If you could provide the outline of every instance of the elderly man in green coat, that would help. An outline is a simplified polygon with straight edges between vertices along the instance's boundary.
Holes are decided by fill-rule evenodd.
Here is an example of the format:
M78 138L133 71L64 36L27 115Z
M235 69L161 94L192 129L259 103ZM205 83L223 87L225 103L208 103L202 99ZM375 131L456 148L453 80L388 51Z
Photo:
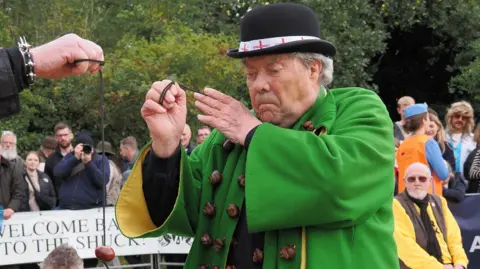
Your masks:
M197 108L203 113L197 119L215 128L210 137L188 156L180 143L187 112L185 91L177 84L169 85L170 81L154 82L141 111L153 141L143 148L116 205L116 217L122 233L129 238L157 237L167 233L195 238L184 268L230 268L373 269L394 269L399 267L393 233L394 145L391 121L383 103L373 91L357 88L343 88L327 90L325 86L331 82L336 47L321 38L317 15L307 6L287 3L262 6L249 11L241 21L241 44L227 53L230 57L242 59L253 112L232 97L210 88L195 94Z

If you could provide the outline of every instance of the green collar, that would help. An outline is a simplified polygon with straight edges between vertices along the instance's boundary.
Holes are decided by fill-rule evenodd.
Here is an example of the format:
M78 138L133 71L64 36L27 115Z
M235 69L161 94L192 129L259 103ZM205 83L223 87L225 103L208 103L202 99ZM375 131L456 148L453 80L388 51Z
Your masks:
M291 129L300 130L305 130L304 125L306 122L310 121L312 126L317 130L321 125L328 129L330 126L330 124L327 125L327 120L334 117L327 117L332 113L330 112L335 112L335 105L332 106L332 102L326 101L333 98L327 91L325 87L321 86L320 92L317 98L311 107L300 118L294 125Z

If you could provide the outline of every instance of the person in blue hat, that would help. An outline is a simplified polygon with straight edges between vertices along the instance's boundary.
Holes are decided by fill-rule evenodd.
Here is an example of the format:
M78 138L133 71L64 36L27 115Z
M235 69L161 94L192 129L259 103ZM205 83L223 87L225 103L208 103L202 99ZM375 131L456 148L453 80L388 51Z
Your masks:
M408 107L404 110L406 121L406 129L410 134L399 147L396 154L399 172L398 189L398 193L403 192L405 188L404 179L406 169L412 164L418 162L429 166L433 173L433 183L429 193L433 194L442 195L443 186L447 183L450 175L449 168L447 162L443 159L441 150L439 144L432 138L426 134L428 130L430 122L428 111L428 104L415 104Z

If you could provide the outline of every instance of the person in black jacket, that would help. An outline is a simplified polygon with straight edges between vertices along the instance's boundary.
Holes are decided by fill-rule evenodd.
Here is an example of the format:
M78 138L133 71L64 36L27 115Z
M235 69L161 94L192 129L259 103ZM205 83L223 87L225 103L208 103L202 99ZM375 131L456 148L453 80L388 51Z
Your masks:
M3 218L6 220L10 219L14 213L19 211L23 200L26 188L25 182L19 178L14 176L14 171L9 161L0 155L0 204L4 209Z
M58 145L53 153L47 158L45 166L45 173L52 179L58 199L60 189L62 184L62 180L54 175L54 170L56 166L60 163L64 156L73 151L72 141L73 139L73 134L72 130L70 126L62 122L55 125L54 131L55 133L55 138L58 142Z
M104 57L102 48L91 41L82 38L75 34L68 34L38 47L31 48L24 38L19 41L19 47L11 48L0 48L0 119L20 112L21 109L19 97L19 93L33 84L36 77L52 79L63 78L72 75L79 75L88 72L94 74L100 70L101 66L99 63L86 61L73 65L74 60L89 59L103 61Z
M25 162L26 169L24 175L25 180L28 187L25 194L24 201L22 204L22 211L41 211L50 210L54 209L56 202L56 196L54 187L53 183L46 173L42 172L38 169L40 162L40 157L38 152L29 152L26 157Z

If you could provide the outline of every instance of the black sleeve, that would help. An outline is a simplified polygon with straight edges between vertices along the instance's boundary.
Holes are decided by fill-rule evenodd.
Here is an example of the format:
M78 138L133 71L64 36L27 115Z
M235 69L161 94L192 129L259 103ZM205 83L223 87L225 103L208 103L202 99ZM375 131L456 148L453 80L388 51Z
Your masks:
M247 151L248 149L254 134L259 125L255 127L250 130L247 135L245 139L244 146L244 147Z
M19 113L21 109L20 104L19 93L27 86L23 69L23 58L20 52L17 48L5 49L0 48L0 118L2 118Z
M448 162L454 172L456 169L456 161L455 156L453 151L454 150L449 147L448 143L449 142L445 143L445 151L443 154L443 158Z
M180 157L181 159L180 147L178 147L174 154L170 157L165 159L157 157L151 150L146 157L142 167L143 179L143 190L145 199L150 216L153 222L157 227L162 225L170 214L173 209L178 193L180 173Z
M25 69L23 68L24 62L22 55L19 50L18 48L10 48L6 50L9 57L11 67L12 65L12 70L15 78L16 84L20 86L20 87L17 92L21 92L23 89L28 87L27 78L25 73Z

